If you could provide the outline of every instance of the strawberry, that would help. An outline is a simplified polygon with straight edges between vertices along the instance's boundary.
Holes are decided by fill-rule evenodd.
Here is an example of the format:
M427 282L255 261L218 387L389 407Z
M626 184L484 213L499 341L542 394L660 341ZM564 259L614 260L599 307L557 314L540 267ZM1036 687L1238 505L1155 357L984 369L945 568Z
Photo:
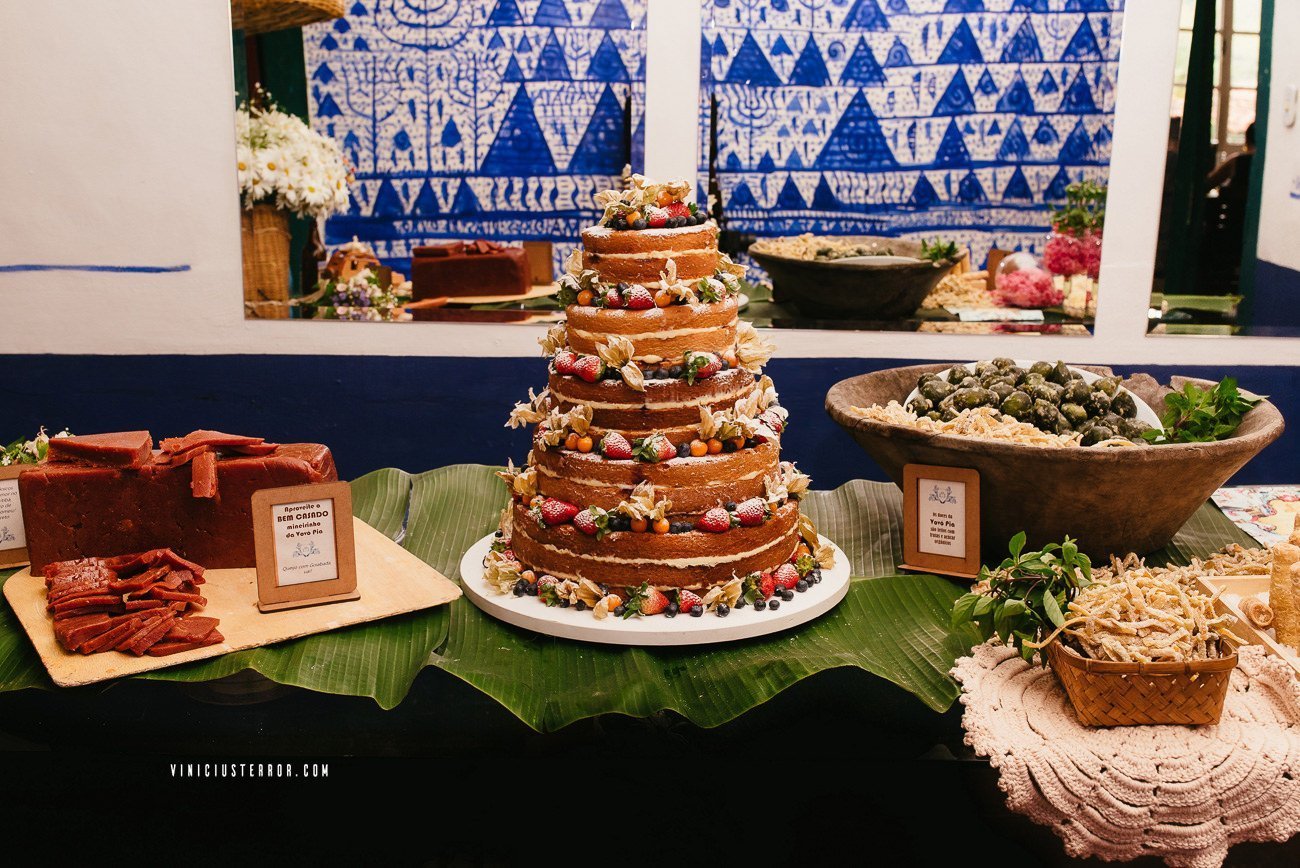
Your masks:
M605 364L598 356L583 355L578 358L574 366L574 373L583 380L589 383L594 383L601 380L605 372Z
M576 514L573 519L573 524L578 530L587 535L596 535L600 529L597 523L596 516L590 508L581 511Z
M552 526L570 521L578 514L579 509L576 505L552 498L545 498L540 507L540 513L545 524Z
M687 203L678 201L670 203L663 207L668 217L673 218L682 218L691 217L692 213Z
M639 614L650 616L662 613L668 606L669 600L662 592L655 588L647 586L639 603Z
M797 569L793 564L786 563L779 566L773 571L772 576L775 585L779 586L786 589L793 589L801 578Z
M605 458L616 460L625 460L633 458L633 449L629 441L621 433L611 432L605 435L600 444L600 449Z
M554 361L555 369L558 374L565 375L573 374L579 356L570 350L560 350L555 354Z
M634 446L633 453L636 459L648 463L656 463L677 457L677 449L663 434L654 434L648 437L636 441Z
M701 352L689 351L683 356L684 368L684 377L692 386L697 379L707 379L712 377L721 370L721 360L716 354L709 352Z
M702 606L702 601L700 597L692 591L681 588L678 592L678 599L679 611L683 614L687 614L697 607Z
M770 598L775 591L776 585L773 575L768 572L763 572L759 578L758 588L764 599Z
M661 228L665 226L668 220L669 216L668 212L664 209L656 206L649 206L646 210L646 225L651 228Z
M755 497L738 504L735 510L735 514L741 526L750 527L762 525L766 517L766 504L761 498Z
M719 533L731 529L731 515L721 507L716 507L711 509L695 522L696 529L714 533Z
M557 578L551 575L543 575L537 581L537 598L548 606L554 606L559 604L559 597L555 590L559 583Z
M604 292L603 296L605 307L609 309L620 309L624 307L624 301L618 290L617 286L609 286Z
M656 307L654 296L644 286L634 285L623 293L625 306L631 310L647 310Z

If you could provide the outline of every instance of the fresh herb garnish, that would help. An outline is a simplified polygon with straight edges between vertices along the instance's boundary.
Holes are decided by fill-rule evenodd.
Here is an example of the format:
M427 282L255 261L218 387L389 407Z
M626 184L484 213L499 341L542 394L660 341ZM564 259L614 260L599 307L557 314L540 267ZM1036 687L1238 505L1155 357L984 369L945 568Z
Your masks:
M1247 397L1241 393L1234 378L1226 377L1208 391L1190 383L1185 383L1182 390L1171 393L1165 397L1165 409L1162 415L1163 431L1154 429L1144 432L1144 437L1152 443L1189 442L1211 442L1229 437L1239 426L1245 414L1261 401L1263 397Z
M921 257L936 263L957 259L959 250L957 244L951 241L944 241L936 238L932 241L921 240Z
M1087 556L1079 552L1076 543L1067 536L1062 544L1049 544L1039 551L1023 552L1027 536L1022 531L1009 542L1010 557L993 570L983 565L979 575L979 583L987 583L987 590L968 593L957 599L953 606L951 621L954 630L966 624L974 624L985 642L995 634L1005 643L1018 649L1023 659L1031 660L1043 639L1065 623L1064 611L1080 590L1091 584L1091 563Z
M1052 227L1057 233L1081 237L1089 232L1100 233L1104 227L1107 187L1090 181L1081 181L1068 186L1066 190L1066 204L1054 211L1051 220Z
M34 438L27 440L20 438L0 448L0 466L9 466L17 464L36 464L45 459L47 454L49 437L43 427ZM63 430L55 437L64 437L71 436L69 431Z

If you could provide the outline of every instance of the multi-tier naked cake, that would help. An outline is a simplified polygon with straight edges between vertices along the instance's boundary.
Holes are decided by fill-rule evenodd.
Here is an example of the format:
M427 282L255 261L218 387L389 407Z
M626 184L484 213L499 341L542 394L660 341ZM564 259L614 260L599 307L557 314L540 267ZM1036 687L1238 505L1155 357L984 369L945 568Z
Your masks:
M652 184L635 175L628 190L598 193L597 203L606 210L599 225L586 229L559 286L568 321L553 327L540 344L551 359L548 388L516 406L507 425L536 427L525 466L501 473L514 495L485 566L485 578L499 593L536 596L549 605L593 610L596 617L713 612L722 616L738 606L772 608L818 581L831 556L797 502L808 486L808 477L780 458L780 437L788 419L770 379L760 371L774 348L737 315L741 269L718 251L718 227L692 202L687 182Z

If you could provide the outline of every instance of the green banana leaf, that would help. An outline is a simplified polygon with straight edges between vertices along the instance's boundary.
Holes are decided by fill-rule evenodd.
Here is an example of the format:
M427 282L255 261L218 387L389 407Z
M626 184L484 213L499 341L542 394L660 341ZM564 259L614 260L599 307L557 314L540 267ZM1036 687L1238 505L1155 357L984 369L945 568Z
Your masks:
M400 703L423 665L439 666L491 696L534 729L548 732L580 719L611 712L640 716L671 708L700 726L714 726L733 719L815 672L850 666L894 682L937 711L946 710L959 694L947 671L975 640L974 634L948 628L948 609L965 587L934 576L896 574L901 551L900 494L892 485L855 480L833 491L809 492L804 505L823 533L845 549L854 576L848 596L834 611L810 625L756 640L684 649L645 649L592 645L544 637L491 620L465 599L444 607L140 676L159 680L206 681L251 668L278 682L324 692L373 697L385 709ZM380 470L353 482L354 512L448 576L458 579L460 556L473 542L493 530L507 494L488 466L456 465L413 476L398 470ZM1192 556L1205 556L1228 541L1250 545L1250 539L1208 503L1152 562L1184 563ZM0 691L51 685L10 608L0 605Z

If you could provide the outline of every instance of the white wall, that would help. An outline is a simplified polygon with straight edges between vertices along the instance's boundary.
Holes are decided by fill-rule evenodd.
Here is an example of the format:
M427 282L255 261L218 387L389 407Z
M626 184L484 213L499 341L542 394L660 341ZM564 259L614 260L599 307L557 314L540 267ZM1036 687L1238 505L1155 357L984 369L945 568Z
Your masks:
M158 274L0 273L0 346L8 353L243 353L421 355L535 355L539 328L517 326L244 321L233 156L233 83L227 0L122 0L90 4L73 0L0 4L0 31L7 35L0 68L0 266L27 263L191 266L188 272ZM783 331L774 334L781 355L960 359L999 355L1069 359L1081 363L1300 364L1300 341L1257 338L1145 338L1145 331L1179 0L1146 0L1128 5L1124 28L1100 314L1095 338L1006 337ZM698 51L699 19L696 0L655 0L650 6L650 45L676 44L679 75L665 73L659 59L649 62L647 164L658 171L686 174L695 164L695 142L681 131L695 128L698 78L683 57Z
M1300 270L1300 188L1300 123L1287 127L1282 117L1286 88L1300 87L1300 53L1295 50L1293 36L1300 33L1300 3L1278 0L1274 8L1270 103L1266 117L1257 118L1258 125L1267 122L1266 157L1264 169L1257 252L1258 258L1289 268Z

